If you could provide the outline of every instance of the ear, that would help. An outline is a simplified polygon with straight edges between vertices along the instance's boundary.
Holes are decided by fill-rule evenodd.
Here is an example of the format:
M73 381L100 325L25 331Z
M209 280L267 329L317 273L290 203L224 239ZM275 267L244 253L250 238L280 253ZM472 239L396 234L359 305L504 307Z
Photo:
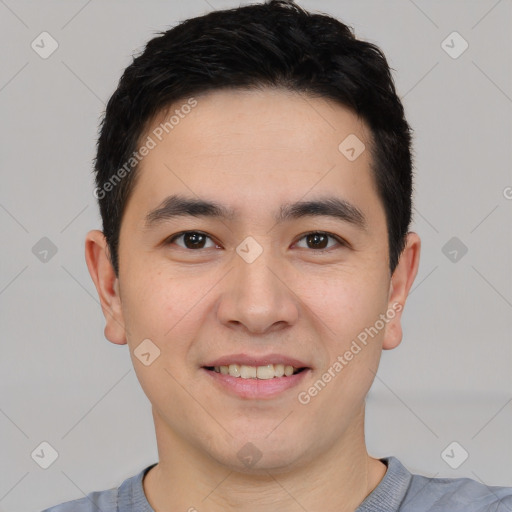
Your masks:
M119 291L119 282L110 260L108 246L103 232L98 230L92 230L87 233L85 241L85 257L89 272L97 290L99 297L103 313L106 320L106 324L104 332L106 338L113 343L118 344L127 344L126 335L121 302Z
M388 302L388 311L394 311L395 315L386 325L385 333L383 341L383 349L387 350L395 348L400 344L403 335L401 323L401 317L408 294L417 274L420 257L421 241L418 235L412 231L407 234L406 245L401 255L398 263L391 278Z

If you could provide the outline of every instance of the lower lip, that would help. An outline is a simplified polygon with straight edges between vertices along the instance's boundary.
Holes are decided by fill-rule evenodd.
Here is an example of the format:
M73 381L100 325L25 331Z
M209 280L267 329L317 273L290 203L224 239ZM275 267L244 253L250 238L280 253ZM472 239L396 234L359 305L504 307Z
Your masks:
M310 371L310 369L306 369L296 374L286 377L275 377L271 379L244 379L240 377L235 377L202 368L203 371L210 376L217 385L238 397L246 399L267 399L272 398L298 385Z

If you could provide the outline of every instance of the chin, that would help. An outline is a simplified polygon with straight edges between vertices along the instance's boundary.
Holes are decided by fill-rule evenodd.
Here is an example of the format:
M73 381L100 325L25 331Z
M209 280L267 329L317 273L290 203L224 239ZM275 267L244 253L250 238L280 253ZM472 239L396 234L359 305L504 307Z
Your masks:
M306 462L308 454L298 447L305 446L311 446L311 444L300 440L284 432L280 437L272 433L266 437L261 434L251 439L250 436L245 435L241 438L232 439L225 450L220 449L215 453L209 453L217 462L231 470L239 473L252 474L284 473L292 470L296 467L302 467ZM259 432L268 432L266 429Z

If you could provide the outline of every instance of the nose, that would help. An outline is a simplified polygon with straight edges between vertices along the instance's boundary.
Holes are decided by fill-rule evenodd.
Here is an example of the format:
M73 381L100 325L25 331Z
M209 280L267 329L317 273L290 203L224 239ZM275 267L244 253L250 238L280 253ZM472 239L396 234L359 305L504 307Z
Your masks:
M285 275L282 264L270 256L270 250L266 250L254 261L249 263L237 255L234 259L235 268L231 271L223 282L223 289L217 311L218 318L221 323L231 328L238 328L253 334L263 334L285 328L294 324L299 316L298 298L293 291L293 282L289 282L289 272Z

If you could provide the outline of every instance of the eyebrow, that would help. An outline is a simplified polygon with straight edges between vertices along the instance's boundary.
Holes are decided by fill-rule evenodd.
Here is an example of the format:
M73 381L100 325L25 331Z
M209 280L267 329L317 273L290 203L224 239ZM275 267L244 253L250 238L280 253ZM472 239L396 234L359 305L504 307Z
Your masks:
M300 201L282 205L274 217L275 223L281 223L289 220L312 216L322 216L331 217L348 223L362 230L367 230L367 220L362 211L357 207L346 200L334 196L330 196L308 201ZM166 198L154 209L145 216L145 229L149 230L166 221L186 216L232 220L236 217L236 211L214 201L186 197L181 195L171 195Z

